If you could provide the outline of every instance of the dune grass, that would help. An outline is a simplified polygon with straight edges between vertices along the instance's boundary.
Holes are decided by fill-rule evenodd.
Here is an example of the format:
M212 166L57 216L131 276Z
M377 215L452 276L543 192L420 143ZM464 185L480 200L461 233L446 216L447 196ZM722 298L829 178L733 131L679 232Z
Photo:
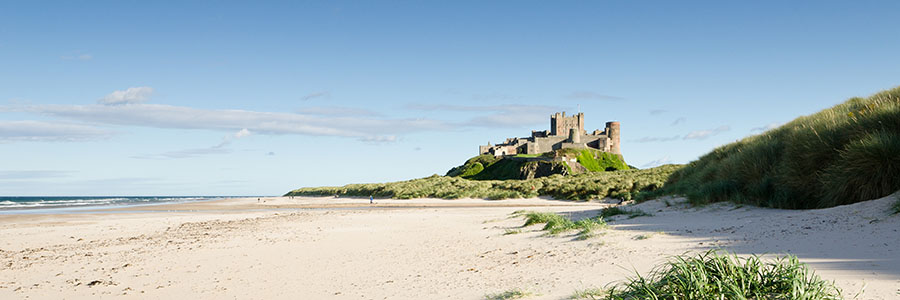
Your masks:
M718 148L672 174L663 190L642 195L638 200L663 194L684 194L694 205L727 200L761 206L793 209L830 207L883 197L900 189L900 95L900 87L865 98L852 98L843 103L811 115L798 118L778 128Z
M577 240L584 240L593 237L596 231L607 227L606 221L599 217L582 219L577 221L573 221L566 217L555 213L549 212L517 211L512 214L512 216L521 216L525 218L525 222L521 227L525 227L537 224L545 224L542 230L547 232L548 235L555 235L570 231L578 230L576 237Z
M666 165L650 169L633 169L608 172L592 172L568 176L556 175L524 180L471 180L458 177L433 175L425 178L389 183L353 184L337 187L302 188L289 192L285 196L353 196L366 197L370 196L395 198L400 199L423 198L427 197L448 199L467 198L501 199L512 198L528 198L540 196L550 196L557 199L584 200L591 199L601 199L610 195L623 193L636 194L651 192L662 186L672 172L681 167L677 165Z
M635 299L796 299L811 300L842 299L841 291L830 282L823 280L792 256L781 257L771 262L763 262L759 257L754 256L744 259L732 254L712 250L694 257L677 256L646 276L637 275L624 283L610 289L604 299L616 300Z
M533 293L519 289L512 289L497 293L485 295L485 300L502 300L515 299L519 299L532 296Z
M573 293L568 299L603 299L602 297L607 294L606 290L599 288L588 288L586 289L578 290Z
M601 210L600 217L603 218L607 218L618 215L627 215L629 220L637 217L646 216L652 216L652 214L643 211L638 209L624 209L620 207L616 206L610 206L612 207L607 207Z

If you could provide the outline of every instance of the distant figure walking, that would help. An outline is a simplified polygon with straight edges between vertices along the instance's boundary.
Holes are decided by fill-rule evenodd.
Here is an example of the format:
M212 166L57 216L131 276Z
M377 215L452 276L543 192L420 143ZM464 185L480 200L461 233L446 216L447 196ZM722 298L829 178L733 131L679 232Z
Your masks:
M374 204L374 198L371 194L370 197L370 204Z

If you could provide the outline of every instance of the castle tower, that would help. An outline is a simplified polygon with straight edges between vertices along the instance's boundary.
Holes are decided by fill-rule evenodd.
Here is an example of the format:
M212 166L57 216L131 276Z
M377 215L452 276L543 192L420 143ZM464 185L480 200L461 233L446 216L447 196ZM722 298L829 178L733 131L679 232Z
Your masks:
M621 155L620 142L620 122L607 122L605 132L606 130L607 135L611 142L610 149L610 153Z
M572 127L569 131L569 135L568 140L570 143L574 143L576 144L581 143L581 134L577 132L577 129L573 128Z
M554 136L567 134L569 131L569 129L576 129L579 134L584 134L584 114L582 113L568 117L566 117L565 112L560 113L558 112L551 116L550 125L551 131L550 135Z

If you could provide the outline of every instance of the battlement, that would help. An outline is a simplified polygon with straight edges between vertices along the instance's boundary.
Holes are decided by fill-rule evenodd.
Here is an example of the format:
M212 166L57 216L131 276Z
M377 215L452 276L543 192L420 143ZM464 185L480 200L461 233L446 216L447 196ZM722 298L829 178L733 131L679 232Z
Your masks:
M501 144L479 146L479 154L491 154L497 156L523 154L537 154L565 148L590 148L621 155L620 142L620 122L607 122L604 130L595 130L589 134L584 130L584 113L570 116L566 116L565 112L558 112L550 116L550 130L532 131L530 137L520 138L507 138L505 142Z

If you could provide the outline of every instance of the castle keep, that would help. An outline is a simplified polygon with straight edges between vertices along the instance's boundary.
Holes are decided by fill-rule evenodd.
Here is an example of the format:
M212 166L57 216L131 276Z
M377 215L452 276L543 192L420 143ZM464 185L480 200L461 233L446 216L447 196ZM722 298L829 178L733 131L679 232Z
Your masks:
M504 143L492 145L479 146L479 154L491 154L497 156L523 154L538 154L560 149L571 148L579 149L590 148L616 154L621 157L620 144L620 122L607 122L604 131L596 130L589 134L584 129L584 113L566 117L565 112L558 112L550 116L550 130L538 131L532 131L531 136L523 138L507 138Z

